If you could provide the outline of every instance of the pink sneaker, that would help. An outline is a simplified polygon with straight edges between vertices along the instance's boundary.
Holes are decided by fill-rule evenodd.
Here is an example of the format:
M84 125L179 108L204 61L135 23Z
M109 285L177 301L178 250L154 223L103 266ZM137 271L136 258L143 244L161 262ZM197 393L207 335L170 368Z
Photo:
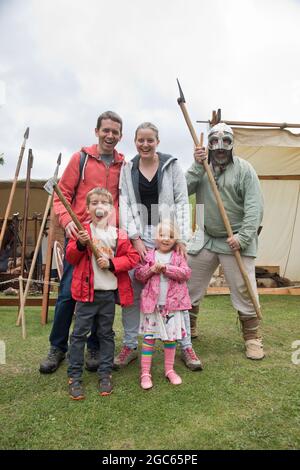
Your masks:
M151 389L153 387L152 378L150 374L146 373L145 373L141 375L141 381L140 383L142 388L145 390Z
M173 370L170 370L165 374L167 379L169 380L171 384L176 385L180 385L182 382L182 380L180 376Z

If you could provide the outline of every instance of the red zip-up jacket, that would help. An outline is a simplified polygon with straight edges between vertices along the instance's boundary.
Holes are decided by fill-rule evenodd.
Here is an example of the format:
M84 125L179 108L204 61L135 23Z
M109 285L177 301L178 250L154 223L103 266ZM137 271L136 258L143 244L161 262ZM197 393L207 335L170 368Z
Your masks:
M90 147L83 147L82 150L88 155L81 176L79 186L78 184L80 173L80 152L76 152L71 158L61 177L58 185L70 205L82 224L88 220L88 215L86 211L86 196L89 191L96 187L104 187L112 194L116 213L116 224L118 227L119 215L119 180L121 168L125 157L114 149L114 160L108 168L99 156L96 143ZM60 225L65 228L72 219L62 203L55 193L54 200L54 212L58 216ZM76 195L75 192L77 186Z
M88 246L83 246L74 239L70 239L66 249L66 258L69 263L75 266L73 274L71 289L73 299L82 302L93 302L94 298L94 274L92 264L92 258L93 254ZM140 257L138 253L133 247L125 231L117 228L117 244L115 257L111 260L114 268L113 273L117 276L119 298L121 306L127 306L133 304L133 291L130 278L128 272L138 264ZM91 239L91 229L89 224L85 224L84 227L88 232Z

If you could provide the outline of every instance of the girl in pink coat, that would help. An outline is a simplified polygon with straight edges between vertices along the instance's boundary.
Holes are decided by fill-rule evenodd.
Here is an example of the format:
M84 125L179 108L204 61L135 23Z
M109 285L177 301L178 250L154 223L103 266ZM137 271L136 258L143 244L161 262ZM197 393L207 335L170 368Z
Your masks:
M141 312L140 333L144 334L141 356L141 387L146 390L152 388L151 365L155 339L161 339L164 343L165 375L171 384L178 385L182 383L180 376L174 371L174 363L176 347L176 340L184 338L186 334L183 312L191 308L186 281L190 278L191 272L184 257L176 251L176 244L178 237L177 230L171 222L163 222L158 225L156 237L156 249L148 251L143 264L138 265L135 272L135 277L145 284L141 296Z

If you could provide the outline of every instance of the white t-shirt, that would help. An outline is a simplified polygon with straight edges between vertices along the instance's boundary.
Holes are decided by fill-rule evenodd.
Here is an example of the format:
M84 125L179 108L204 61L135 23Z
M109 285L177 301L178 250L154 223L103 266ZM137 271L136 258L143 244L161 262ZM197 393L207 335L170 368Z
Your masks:
M168 286L168 279L165 275L161 273L160 276L160 292L158 301L158 305L165 305L166 301L167 292ZM171 259L172 253L172 251L171 251L167 253L162 253L156 250L155 253L155 261L165 265L169 264Z
M91 229L92 239L93 244L96 246L100 254L108 259L113 259L117 243L117 231L116 227L108 226L104 229L96 226L92 223L90 225ZM114 273L107 269L101 269L97 263L94 255L92 255L92 263L94 274L94 290L113 290L117 289L117 279Z

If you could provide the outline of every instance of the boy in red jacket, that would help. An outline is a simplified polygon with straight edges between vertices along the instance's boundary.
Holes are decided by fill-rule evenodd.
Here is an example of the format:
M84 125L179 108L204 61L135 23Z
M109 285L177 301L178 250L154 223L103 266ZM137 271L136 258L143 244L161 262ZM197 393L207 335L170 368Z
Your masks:
M90 333L95 316L97 320L97 334L100 346L100 362L98 370L100 396L109 395L112 391L111 375L114 356L114 337L113 326L116 298L122 306L127 306L133 303L133 293L128 271L135 267L139 261L139 254L132 246L125 232L108 223L113 211L113 198L110 192L103 188L94 188L87 195L87 211L92 221L84 226L86 230L78 232L77 240L70 240L67 247L66 254L67 261L75 266L73 273L71 290L72 296L77 302L74 329L70 339L68 376L70 397L75 400L85 399L81 379L84 360L84 349L88 333ZM97 260L87 245L89 238L98 249L99 256Z

